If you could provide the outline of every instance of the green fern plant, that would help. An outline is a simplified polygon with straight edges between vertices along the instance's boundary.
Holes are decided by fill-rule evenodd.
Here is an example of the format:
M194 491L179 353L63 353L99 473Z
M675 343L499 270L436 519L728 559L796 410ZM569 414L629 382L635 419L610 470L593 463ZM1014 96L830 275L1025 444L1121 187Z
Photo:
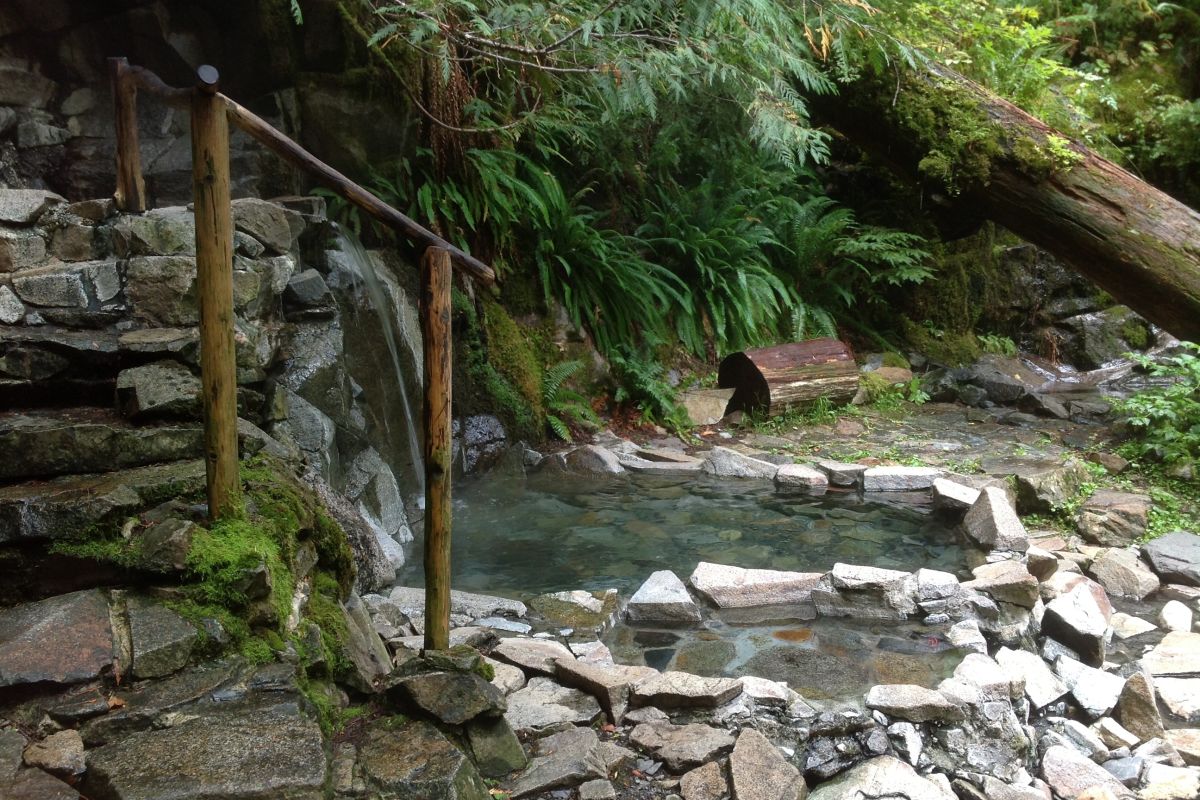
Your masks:
M569 442L574 441L570 429L571 424L594 430L600 426L601 421L582 395L566 386L566 381L583 367L582 361L572 360L559 363L549 368L544 372L542 390L547 425L553 433L561 439Z

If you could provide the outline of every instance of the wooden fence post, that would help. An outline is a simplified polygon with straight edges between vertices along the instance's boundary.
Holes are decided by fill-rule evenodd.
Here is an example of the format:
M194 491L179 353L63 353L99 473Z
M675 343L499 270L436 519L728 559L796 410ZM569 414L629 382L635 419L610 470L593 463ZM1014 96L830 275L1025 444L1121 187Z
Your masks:
M426 502L424 524L425 629L424 645L426 649L443 650L449 647L451 523L451 262L449 253L443 248L430 247L425 252L422 262L421 296L423 316L425 394L423 413Z
M229 169L229 133L225 102L216 94L219 75L215 68L205 65L197 70L198 83L192 95L191 116L197 276L200 311L200 355L204 406L207 488L210 518L217 519L239 509L241 491L238 460L237 412L232 263L233 231Z
M115 205L120 211L141 213L146 210L145 187L141 168L138 127L136 113L136 85L130 76L127 58L108 58L109 71L115 106L116 140L116 165L117 185L114 194Z

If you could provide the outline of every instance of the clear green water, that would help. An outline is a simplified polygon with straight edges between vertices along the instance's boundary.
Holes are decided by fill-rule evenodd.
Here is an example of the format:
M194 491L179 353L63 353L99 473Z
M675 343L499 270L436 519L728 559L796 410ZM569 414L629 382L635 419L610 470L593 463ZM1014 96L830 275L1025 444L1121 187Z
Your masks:
M964 564L954 531L907 495L890 502L841 493L819 496L779 491L766 482L641 476L623 476L606 480L534 475L527 478L494 472L479 480L458 482L455 491L452 550L454 587L459 589L524 598L549 591L617 588L627 597L655 570L672 569L685 581L698 562L707 561L744 567L823 572L839 562L909 570L924 566L962 573ZM422 585L419 537L417 547L399 580L402 585Z
M819 496L779 491L766 482L630 475L606 480L533 475L529 477L493 472L483 478L455 485L452 555L454 588L526 599L550 591L617 588L627 599L653 570L671 569L685 581L700 560L747 567L822 572L839 562L912 570L925 566L966 574L955 531L932 514L923 495L861 497L849 492ZM706 609L703 623L688 629L655 629L619 623L603 636L617 662L710 675L751 675L785 682L815 704L856 702L875 683L910 683L933 687L953 670L963 654L948 648L941 631L910 622L833 619L772 619L772 611L753 612ZM398 583L420 586L422 563L419 543Z

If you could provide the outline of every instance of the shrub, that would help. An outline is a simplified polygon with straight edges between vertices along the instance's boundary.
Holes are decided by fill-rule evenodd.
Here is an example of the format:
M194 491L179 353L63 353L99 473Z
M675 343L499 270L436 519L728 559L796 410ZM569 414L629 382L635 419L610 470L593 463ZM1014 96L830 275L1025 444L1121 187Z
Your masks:
M1135 455L1147 456L1169 463L1200 459L1200 356L1200 345L1183 342L1183 353L1157 363L1147 356L1129 354L1153 376L1166 379L1168 384L1147 389L1114 404L1117 412L1125 417L1136 438L1128 445Z

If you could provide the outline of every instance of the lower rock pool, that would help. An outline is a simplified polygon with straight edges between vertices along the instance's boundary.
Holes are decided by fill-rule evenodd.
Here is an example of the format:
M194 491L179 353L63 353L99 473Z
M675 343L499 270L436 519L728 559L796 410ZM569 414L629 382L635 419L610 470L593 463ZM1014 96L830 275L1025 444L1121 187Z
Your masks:
M531 601L545 593L583 589L594 592L615 589L627 600L653 571L672 570L685 582L699 561L755 569L821 572L843 563L911 571L924 567L970 577L956 528L933 513L927 494L876 494L836 491L818 495L782 490L765 481L635 475L598 479L536 473L526 477L495 472L482 479L460 481L455 488L452 554L453 588ZM688 627L634 626L622 620L604 630L603 639L618 663L644 665L708 676L754 676L784 682L808 699L838 701L859 697L874 683L906 683L932 687L951 673L964 654L947 643L944 627L892 620L817 617L796 608L706 609L701 623ZM420 537L397 581L404 586L422 586ZM540 628L559 634L553 625Z

